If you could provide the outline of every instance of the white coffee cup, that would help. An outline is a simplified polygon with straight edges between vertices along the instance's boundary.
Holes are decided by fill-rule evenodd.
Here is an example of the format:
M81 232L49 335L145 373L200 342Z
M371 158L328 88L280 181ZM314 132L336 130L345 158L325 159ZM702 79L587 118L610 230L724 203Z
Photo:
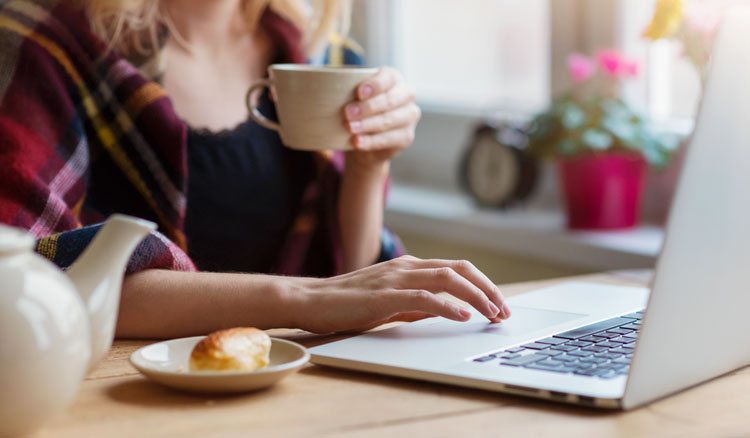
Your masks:
M253 84L248 91L246 99L251 118L264 127L279 132L282 142L290 148L301 150L352 150L351 135L346 128L344 114L344 106L356 99L356 89L366 79L377 73L376 68L311 66L302 64L274 64L269 67L269 79L263 79ZM279 123L275 123L264 116L252 102L254 93L265 87L272 88L274 92Z

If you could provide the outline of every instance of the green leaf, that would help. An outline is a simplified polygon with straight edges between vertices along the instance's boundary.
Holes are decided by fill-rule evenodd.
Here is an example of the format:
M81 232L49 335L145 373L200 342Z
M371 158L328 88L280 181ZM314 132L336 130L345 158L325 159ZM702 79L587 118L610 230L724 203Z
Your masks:
M571 131L578 129L582 127L586 124L587 120L587 116L585 112L576 104L571 102L570 104L566 105L563 111L562 116L561 123L564 128Z
M611 117L607 117L602 122L602 127L607 130L616 137L628 147L637 148L636 142L639 131L638 127L627 121L622 119Z
M667 160L667 156L659 151L658 149L654 148L647 148L642 151L645 159L653 166L658 168L666 166Z
M529 152L540 157L564 157L584 154L591 151L617 151L638 152L653 166L658 167L666 165L679 146L682 139L678 137L659 134L650 125L648 121L630 107L624 100L593 93L588 95L568 94L555 98L549 108L535 117L529 128Z
M596 150L604 150L609 149L612 145L614 140L612 136L608 133L599 129L588 129L582 134L581 139L584 144L591 149Z
M572 140L568 139L563 139L557 143L557 148L559 152L563 155L573 155L578 151L578 146L576 142Z
M661 141L662 148L667 151L671 153L676 151L680 146L683 140L677 135L666 135L662 136Z

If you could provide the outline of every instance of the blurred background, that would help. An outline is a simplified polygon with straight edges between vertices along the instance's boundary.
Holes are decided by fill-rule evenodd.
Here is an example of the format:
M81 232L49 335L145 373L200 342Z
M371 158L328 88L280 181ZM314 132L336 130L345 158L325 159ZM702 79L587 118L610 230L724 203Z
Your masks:
M466 0L355 0L352 37L364 47L368 65L390 65L400 70L416 90L423 113L415 144L393 162L393 182L386 217L387 224L401 236L410 253L420 257L470 259L498 283L503 283L617 269L652 268L661 245L668 207L677 179L684 142L691 134L701 95L703 70L708 60L698 59L713 35L721 15L731 0ZM662 139L667 152L663 161L646 167L635 224L573 227L562 186L560 161L614 151L639 153L654 138ZM534 119L546 113L564 95L573 103L562 101L565 145L579 147L575 152L560 153L564 143L554 138L552 160L530 152L528 136L538 127ZM638 124L637 142L633 127L594 126L598 109L586 106L592 97L605 99L603 114L609 114L613 98L627 109L626 119ZM484 133L514 153L477 152ZM605 202L617 202L624 192L608 192ZM610 183L587 180L587 188ZM626 69L619 72L608 53ZM505 185L525 190L499 189Z

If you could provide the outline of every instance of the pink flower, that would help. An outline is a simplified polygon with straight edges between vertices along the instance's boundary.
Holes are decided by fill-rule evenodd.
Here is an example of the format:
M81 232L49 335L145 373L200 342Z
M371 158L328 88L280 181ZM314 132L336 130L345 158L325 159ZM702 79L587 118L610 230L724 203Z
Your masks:
M614 79L637 77L640 73L640 62L636 59L628 58L615 49L607 49L599 51L596 55L596 59L600 69L606 75Z
M638 60L634 59L623 59L621 66L621 72L623 76L630 77L637 77L640 73L640 64Z
M595 64L590 58L578 53L573 53L568 58L568 69L570 76L574 83L580 83L585 81L593 75L595 71Z
M697 2L693 2L686 7L684 14L684 20L685 24L691 31L700 33L712 38L716 33L724 15L730 8L744 4L748 1L728 0L712 0L708 1L704 0Z
M615 78L619 78L623 69L623 63L626 61L619 51L612 49L600 50L596 55L596 59L600 68L606 75Z

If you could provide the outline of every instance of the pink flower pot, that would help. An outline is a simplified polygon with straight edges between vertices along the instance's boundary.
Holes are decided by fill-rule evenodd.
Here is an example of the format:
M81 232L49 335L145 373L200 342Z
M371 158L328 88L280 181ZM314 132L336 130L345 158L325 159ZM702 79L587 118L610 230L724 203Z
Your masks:
M610 153L578 157L559 161L558 168L566 206L568 227L572 229L622 229L634 227L639 222L642 199L647 172L647 162L638 154Z

